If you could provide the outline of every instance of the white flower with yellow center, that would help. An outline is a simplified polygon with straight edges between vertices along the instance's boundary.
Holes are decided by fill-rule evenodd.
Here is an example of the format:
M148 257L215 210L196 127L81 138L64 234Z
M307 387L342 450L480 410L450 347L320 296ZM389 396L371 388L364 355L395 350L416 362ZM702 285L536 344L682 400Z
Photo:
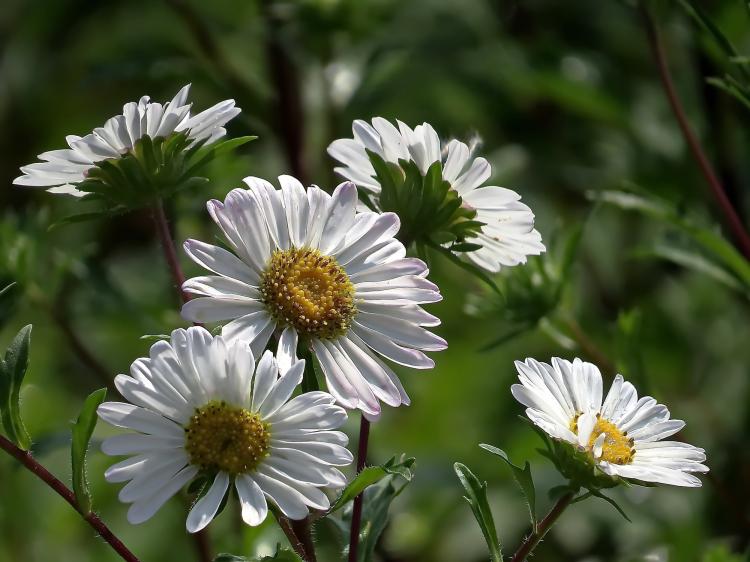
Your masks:
M290 398L303 377L304 361L295 362L288 370L280 369L270 350L256 363L247 344L226 342L222 337L212 337L204 328L196 327L172 332L171 341L160 341L151 346L150 357L135 360L128 375L117 375L115 385L127 402L105 402L97 408L100 419L131 432L108 438L101 445L105 454L131 456L109 468L104 475L109 482L128 482L118 494L121 501L131 504L127 519L135 525L151 518L167 501L197 476L213 477L213 483L191 509L186 525L189 532L196 532L208 525L217 513L231 485L235 488L242 508L242 519L249 525L259 525L266 517L270 500L290 519L303 519L311 509L328 510L330 501L321 488L340 488L347 482L337 467L352 462L345 434L334 430L346 421L346 410L334 404L334 397L324 392L310 392Z
M572 362L553 357L551 365L531 359L516 364L521 384L514 384L511 389L513 396L527 408L526 413L530 420L553 438L565 441L588 453L596 466L608 475L641 481L692 487L701 487L701 480L689 473L709 471L703 463L706 458L704 450L682 442L664 440L682 429L685 425L684 421L671 419L668 408L648 395L639 399L633 385L617 375L606 397L602 403L602 377L596 365L576 359Z
M429 270L421 260L405 257L405 247L393 237L400 227L398 217L392 213L357 212L357 188L349 181L337 187L331 196L314 185L306 190L299 181L289 176L280 176L281 191L262 179L251 177L244 180L250 189L234 189L223 202L213 200L208 203L209 213L222 230L231 251L192 239L185 242L185 251L196 262L216 274L187 280L182 289L197 296L183 306L182 317L195 322L229 321L221 332L226 339L248 341L256 354L263 350L274 332L280 337L279 363L289 364L296 356L299 343L312 351L319 361L329 390L344 407L360 409L372 420L381 413L380 401L395 407L410 401L395 373L376 354L400 364L419 369L433 368L434 362L422 352L445 349L445 341L422 327L438 325L440 320L424 311L419 305L441 300L437 287L425 278Z
M14 185L45 188L48 192L66 194L81 197L87 193L76 188L76 184L85 180L90 169L105 160L117 159L133 150L139 140L147 135L153 139L168 137L174 133L184 133L195 142L204 141L207 145L226 135L225 124L241 112L233 100L225 100L199 113L191 115L191 104L187 101L190 85L186 85L166 104L150 101L149 96L144 96L137 102L130 102L124 105L122 114L111 118L101 127L82 137L70 134L66 138L69 148L45 152L39 155L40 162L21 167L23 174L13 181Z
M499 271L502 266L513 266L526 262L528 255L537 255L545 251L540 234L534 227L534 215L530 208L521 202L519 194L503 187L484 185L491 175L491 166L485 158L473 156L470 146L455 139L443 144L432 126L426 122L413 129L397 120L398 128L383 118L375 117L371 124L361 120L353 121L353 138L335 140L328 148L329 154L343 165L334 170L372 196L376 205L382 188L367 150L389 163L398 164L404 160L416 163L423 176L436 161L441 163L442 177L461 198L463 206L476 211L475 220L483 224L477 233L466 241L482 246L474 251L460 252L476 265L491 272Z

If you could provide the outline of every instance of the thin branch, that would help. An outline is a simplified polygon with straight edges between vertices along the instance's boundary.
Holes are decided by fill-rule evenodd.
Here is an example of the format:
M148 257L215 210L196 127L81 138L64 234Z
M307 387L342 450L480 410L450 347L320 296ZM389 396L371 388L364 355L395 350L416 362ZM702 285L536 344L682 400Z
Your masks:
M312 533L312 525L310 515L301 520L291 521L292 528L302 544L307 555L307 562L317 562L314 543Z
M159 199L152 209L152 217L163 251L164 256L170 272L174 285L183 304L190 300L190 295L181 289L185 279L180 265L168 224L162 201Z
M266 48L267 64L275 90L275 101L276 125L279 131L289 165L294 176L307 186L309 178L304 153L304 113L301 96L301 90L298 69L283 43L281 35L282 22L273 9L272 2L266 0L261 3L262 11L266 24Z
M349 562L357 562L357 558L360 533L363 502L363 494L361 493L355 497L353 505L350 535ZM365 468L369 438L370 424L363 414L361 418L357 458L357 465L356 469L358 474Z
M276 512L275 513L276 518L280 527L286 536L295 552L306 562L311 562L302 543L295 532L289 519L281 514Z
M655 23L644 2L640 1L639 7L648 40L665 94L689 148L709 186L724 217L735 238L739 248L746 258L750 259L750 237L741 220L688 121L686 114L676 90L667 63L666 54Z
M17 460L26 468L46 484L72 506L93 529L127 562L139 562L139 560L122 542L94 512L84 513L80 510L74 493L62 482L53 475L28 452L17 447L4 436L0 435L0 447Z
M512 558L510 562L524 562L527 558L567 507L569 506L575 495L573 492L569 492L558 499L558 500L547 515L539 523L536 529L529 534L524 540Z
M609 359L605 353L601 351L593 340L591 340L575 319L571 317L566 317L562 320L569 330L572 338L586 355L606 373L613 375L617 372L617 368L614 362Z

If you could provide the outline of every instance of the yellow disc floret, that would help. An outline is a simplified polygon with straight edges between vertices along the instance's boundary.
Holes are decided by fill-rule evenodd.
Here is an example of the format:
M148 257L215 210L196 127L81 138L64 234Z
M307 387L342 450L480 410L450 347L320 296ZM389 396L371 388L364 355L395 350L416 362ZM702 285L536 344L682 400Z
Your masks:
M185 449L192 464L208 471L222 471L235 475L252 471L268 455L270 440L269 425L263 422L258 414L245 409L228 405L224 402L214 401L196 410L185 428L186 440Z
M594 446L600 435L604 434L601 456L596 460L605 461L614 464L627 464L631 463L635 454L634 443L633 438L628 438L627 433L622 431L613 423L603 418L597 413L597 421L591 433L587 446L587 450L593 453ZM579 413L571 422L571 430L577 434Z
M263 300L269 311L279 323L293 326L300 335L306 335L326 339L334 339L347 331L356 312L354 301L354 287L345 271L333 257L322 254L319 250L308 248L291 248L287 250L278 250L273 253L261 278L260 288Z

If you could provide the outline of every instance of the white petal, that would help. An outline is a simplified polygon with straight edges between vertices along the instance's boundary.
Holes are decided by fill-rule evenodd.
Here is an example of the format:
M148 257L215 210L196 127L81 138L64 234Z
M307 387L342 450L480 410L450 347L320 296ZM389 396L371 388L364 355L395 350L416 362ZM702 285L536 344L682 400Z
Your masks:
M205 528L214 518L223 500L229 485L229 476L224 472L219 472L207 493L200 499L195 504L190 511L186 523L186 527L189 533L195 533Z

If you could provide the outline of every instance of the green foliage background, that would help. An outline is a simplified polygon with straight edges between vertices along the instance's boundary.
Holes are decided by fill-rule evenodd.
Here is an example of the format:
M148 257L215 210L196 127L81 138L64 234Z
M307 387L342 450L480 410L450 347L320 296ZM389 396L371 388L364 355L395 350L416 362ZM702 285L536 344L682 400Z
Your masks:
M372 433L370 460L379 463L400 452L418 458L416 479L397 500L378 555L382 561L486 561L486 547L452 469L459 460L489 483L489 497L506 554L513 551L527 529L526 509L506 464L477 446L481 441L504 448L516 464L531 460L540 513L550 506L545 490L560 483L551 465L535 451L541 444L510 394L515 359L581 356L599 363L609 381L617 369L689 423L679 437L707 449L711 470L701 489L619 489L613 494L634 521L629 525L605 502L595 499L571 507L538 550L535 560L739 560L750 538L750 350L749 289L674 223L593 201L590 195L633 184L710 232L719 232L721 218L689 154L661 90L637 12L628 3L601 0L557 1L424 0L170 1L6 0L0 10L0 286L16 281L14 305L0 310L0 348L26 323L34 323L31 364L22 396L25 419L39 458L61 478L69 480L69 421L76 418L85 396L146 352L150 343L138 338L184 326L147 212L49 230L48 225L81 210L75 201L9 185L19 169L44 150L62 147L66 134L83 134L146 93L163 102L189 81L197 110L232 96L244 110L229 126L230 136L257 134L261 138L210 166L211 183L201 192L184 192L168 206L177 240L215 236L204 206L206 199L222 196L248 174L269 178L290 171L329 189L336 184L325 148L332 139L350 135L351 120L381 115L414 125L429 120L443 136L480 134L497 184L517 189L534 211L550 254L498 277L509 299L502 304L465 272L439 258L430 265L445 301L428 308L444 321L437 331L449 341L449 350L435 355L437 367L431 372L401 372L413 406L387 411ZM703 80L732 70L715 45L673 1L654 6L677 85L693 122L746 224L750 212L747 108ZM68 506L5 456L0 457L0 562L117 560ZM143 527L129 526L114 487L102 479L108 460L95 445L108 430L99 426L87 469L96 510L143 560L194 560L193 542L184 532L184 506L177 498ZM247 555L272 552L280 535L272 528L242 528L233 505L212 526L214 550ZM706 2L711 17L743 53L750 48L750 18L740 0ZM330 543L333 530L320 526L319 540ZM488 351L479 351L498 338L504 343ZM356 437L356 414L346 430ZM188 275L198 270L182 259ZM330 550L320 560L336 559Z

